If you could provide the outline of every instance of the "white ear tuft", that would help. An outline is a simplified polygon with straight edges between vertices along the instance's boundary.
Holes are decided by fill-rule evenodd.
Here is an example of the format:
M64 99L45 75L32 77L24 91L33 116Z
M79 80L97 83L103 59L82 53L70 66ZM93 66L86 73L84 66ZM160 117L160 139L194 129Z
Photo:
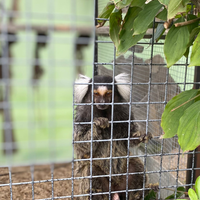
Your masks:
M120 94L126 101L130 101L130 85L123 85L123 83L125 84L130 83L130 75L125 73L120 73L122 74L117 74L119 75L115 76L115 79L116 83L122 83L119 85L117 85L118 90Z
M91 79L91 78L88 77L80 74L79 77L79 79L75 81L74 92L74 99L75 103L81 103L88 90L88 86L89 86L88 84L84 85L84 84L77 85L76 83L89 83Z

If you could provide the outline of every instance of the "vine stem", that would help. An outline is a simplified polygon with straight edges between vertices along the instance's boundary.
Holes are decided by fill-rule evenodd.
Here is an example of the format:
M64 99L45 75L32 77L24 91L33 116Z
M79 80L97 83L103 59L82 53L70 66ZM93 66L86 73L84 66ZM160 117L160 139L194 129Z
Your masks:
M182 104L171 110L171 112L172 112L186 104L191 101L200 96L200 94L198 94L198 95L190 99Z
M170 188L165 188L163 189L175 192L175 190ZM188 192L180 191L176 191L187 195L188 195Z

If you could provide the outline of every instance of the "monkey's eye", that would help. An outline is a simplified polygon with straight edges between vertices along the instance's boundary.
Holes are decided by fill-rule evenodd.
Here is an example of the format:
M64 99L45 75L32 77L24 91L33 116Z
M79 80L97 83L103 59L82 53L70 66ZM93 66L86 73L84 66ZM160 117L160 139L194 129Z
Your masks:
M96 91L94 91L94 95L98 95L100 94Z
M111 95L112 93L112 91L107 91L106 93L107 95Z

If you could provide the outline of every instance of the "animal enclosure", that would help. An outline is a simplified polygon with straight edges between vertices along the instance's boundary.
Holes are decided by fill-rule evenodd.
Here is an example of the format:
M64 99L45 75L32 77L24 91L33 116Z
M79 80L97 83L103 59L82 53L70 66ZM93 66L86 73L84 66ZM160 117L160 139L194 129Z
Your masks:
M0 30L1 34L0 83L0 112L1 116L0 127L1 131L0 142L0 199L20 199L35 199L40 200L49 199L108 199L113 200L118 197L122 199L131 199L131 194L137 194L143 200L151 184L156 184L157 199L164 199L174 193L176 199L177 189L181 186L188 188L193 186L196 178L200 173L199 156L199 149L183 153L179 146L177 137L169 139L162 139L163 132L160 126L162 113L168 101L180 92L194 88L199 88L200 78L200 72L198 67L192 67L188 68L189 60L184 57L168 70L163 51L165 37L161 38L158 43L154 42L154 36L157 24L162 23L155 18L154 27L147 32L143 39L121 56L117 56L115 47L109 36L108 21L104 27L95 28L98 16L108 1L102 0L87 1L83 0L57 1L51 0L40 2L29 0L11 0L1 2L1 23ZM107 122L96 121L98 109L98 103L94 102L95 96L90 96L91 101L83 100L88 91L98 90L98 86L107 87L108 91L112 90L112 100L100 104L109 106L109 116ZM110 77L109 82L93 81L97 75ZM86 139L77 137L78 132L85 133L89 131L92 136ZM82 110L88 107L81 120L76 120L79 113L79 105ZM121 128L122 124L126 124L124 131L121 135L116 135L116 130ZM129 94L126 99L120 91L120 85L123 90L128 90ZM131 142L139 140L141 135L143 139L140 145L132 145ZM83 145L83 151L78 153L76 145ZM97 179L100 186L94 189L93 185ZM116 90L120 97L120 101L115 101ZM107 128L109 128L105 137L100 134ZM78 81L79 73L87 76ZM152 137L147 143L145 139L150 133ZM84 154L85 146L89 147L88 154ZM86 170L80 174L82 163ZM138 184L131 184L137 176ZM90 127L84 132L81 127ZM99 122L99 126L109 126L105 128L96 127ZM129 166L133 166L134 170L129 171ZM115 168L116 163L123 167ZM117 115L114 110L120 108ZM102 148L102 144L107 144L106 148ZM140 135L133 135L139 130ZM125 118L121 117L124 110ZM80 90L73 89L82 86ZM90 120L86 119L88 115Z

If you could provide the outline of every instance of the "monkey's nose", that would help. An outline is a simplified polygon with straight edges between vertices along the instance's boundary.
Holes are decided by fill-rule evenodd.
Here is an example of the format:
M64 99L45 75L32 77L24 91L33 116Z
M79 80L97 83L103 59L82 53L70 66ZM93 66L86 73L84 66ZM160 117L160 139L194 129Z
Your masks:
M103 110L107 109L109 105L96 105L98 109Z
M100 102L101 103L105 103L105 99L101 99Z

